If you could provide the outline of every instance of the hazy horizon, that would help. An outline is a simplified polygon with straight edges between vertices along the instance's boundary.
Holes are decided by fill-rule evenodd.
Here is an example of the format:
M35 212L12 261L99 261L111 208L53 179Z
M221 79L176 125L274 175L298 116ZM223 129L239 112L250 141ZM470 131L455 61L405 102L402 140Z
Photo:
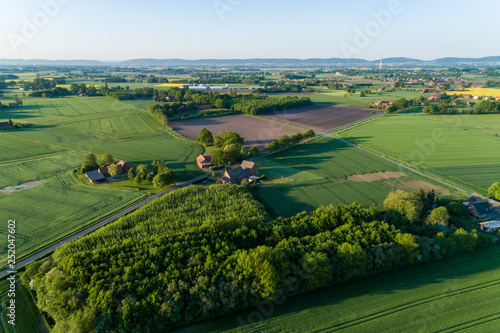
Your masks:
M316 58L358 58L370 60L385 58L403 57L430 60L446 57L477 58L500 55L500 46L493 41L495 31L490 28L496 17L500 4L492 0L483 0L472 5L464 0L445 3L441 2L401 0L377 1L360 0L354 4L319 0L307 3L298 0L266 2L262 0L212 0L193 3L153 0L137 3L129 0L102 3L95 0L80 2L69 0L29 0L21 2L5 2L0 13L0 29L4 32L0 38L0 58L15 59L88 60L114 62L141 58L164 59L230 59L285 58L303 59Z

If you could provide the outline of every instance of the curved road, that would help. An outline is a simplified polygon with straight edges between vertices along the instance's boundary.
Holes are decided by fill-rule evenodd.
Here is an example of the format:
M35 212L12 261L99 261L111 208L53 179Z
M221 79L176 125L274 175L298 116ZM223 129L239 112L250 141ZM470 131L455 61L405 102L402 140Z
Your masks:
M31 255L16 263L15 267L15 271L29 263L53 251L64 244L95 230L108 223L138 208L146 203L174 190L183 187L187 186L205 179L208 177L206 176L201 176L186 182L178 183L172 187L153 195L126 208L121 211L114 214L105 219L86 228L36 253ZM0 277L5 276L12 269L6 268L0 271Z

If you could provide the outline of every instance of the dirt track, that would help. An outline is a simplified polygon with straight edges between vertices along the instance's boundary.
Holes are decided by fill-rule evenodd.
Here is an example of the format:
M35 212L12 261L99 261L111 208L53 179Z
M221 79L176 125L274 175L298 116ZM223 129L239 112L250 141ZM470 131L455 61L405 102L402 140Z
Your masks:
M337 106L316 104L304 107L284 111L271 115L262 115L263 118L284 122L289 124L312 129L316 131L325 131L349 124L354 122L371 116L370 112L375 111L380 114L383 111L371 109L367 107Z
M244 115L230 115L228 116L201 118L186 120L172 122L168 124L176 131L183 135L192 139L196 139L201 128L206 128L215 135L220 131L231 131L236 133L243 137L247 146L258 146L262 151L266 143L279 139L283 134L292 135L298 132L303 132L305 131L285 125Z

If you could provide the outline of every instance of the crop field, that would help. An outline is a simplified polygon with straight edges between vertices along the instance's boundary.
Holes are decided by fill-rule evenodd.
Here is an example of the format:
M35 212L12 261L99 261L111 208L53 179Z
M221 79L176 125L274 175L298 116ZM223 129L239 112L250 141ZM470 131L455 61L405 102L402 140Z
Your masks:
M450 94L468 94L482 96L494 96L492 97L500 96L500 89L496 88L466 88L462 90L464 91L448 91L445 93Z
M10 333L40 333L46 331L42 329L44 325L39 311L27 287L22 284L18 281L16 285L16 294L15 298L16 310L16 318L15 325L11 326L8 324L7 319L2 309L0 309L0 331ZM9 288L9 283L4 277L0 283L0 302L6 309L11 298L7 296Z
M32 158L44 155L48 155L61 152L61 149L46 144L28 140L23 140L10 135L11 134L0 133L0 164L9 161L16 161L20 160L25 161Z
M0 220L16 219L18 224L17 235L17 258L27 255L79 229L94 223L108 215L126 207L146 196L146 192L130 191L127 187L91 186L80 184L74 175L68 172L81 165L84 153L91 152L100 155L110 152L116 159L122 159L132 164L150 163L155 160L164 160L172 167L179 181L194 178L200 174L194 163L196 157L204 151L203 147L158 124L147 112L130 105L107 98L68 97L55 99L33 98L23 98L26 105L18 109L1 109L0 120L11 119L15 122L33 122L35 127L2 131L0 135ZM6 241L0 239L0 256L6 257ZM0 259L0 266L5 264L5 259Z
M500 246L494 246L446 258L440 261L411 266L332 286L258 307L252 307L243 311L198 323L182 329L185 331L210 332L378 332L497 332L500 324L500 268L497 263L500 255Z
M429 180L423 178L390 162L346 144L338 140L324 136L309 143L301 145L257 161L261 173L265 174L267 178L259 188L258 194L273 210L278 216L291 216L303 211L310 211L322 206L342 204L349 204L356 202L365 207L375 204L380 207L383 201L389 192L398 189L416 191L421 187L436 188L443 194L448 194L448 190L429 183ZM355 175L362 175L367 181L348 180ZM392 172L390 176L377 174L388 171ZM375 176L370 178L371 173Z
M73 231L89 225L103 217L128 206L146 196L145 194L137 192L102 188L95 186L87 186L79 184L75 175L71 173L58 173L56 177L50 178L48 182L34 188L0 196L0 219L6 221L10 219L16 219L16 255L18 259L23 256L68 234ZM0 237L0 267L6 263L7 237Z
M389 115L342 131L336 134L351 142L382 154L388 157L419 169L462 187L481 194L486 194L489 186L494 182L500 181L500 155L496 152L500 151L500 138L495 134L500 134L500 115L470 115L430 116L418 114Z
M74 166L78 162L82 160L83 154L72 152L65 152L60 154L43 157L27 160L23 162L4 163L0 164L0 188L9 185L16 185L22 182L45 179L56 175L57 171L62 171Z
M360 97L359 90L354 94L348 94L343 90L331 90L319 87L317 94L306 95L315 103L318 103L349 106L369 107L373 103L379 100L396 100L402 98L410 99L422 96L422 94L413 91L405 90L398 90L394 92L384 92L386 91L379 92L375 89L379 86L372 87L365 87L369 90L372 90L372 94L368 95L365 97ZM300 94L291 94L297 96L303 96Z
M260 117L287 123L293 125L312 129L316 131L327 131L357 121L370 117L370 113L375 110L367 107L331 106L318 104L284 111L271 115L263 115ZM377 114L383 111L376 110Z
M228 115L230 116L202 118L186 120L171 122L169 125L176 131L183 135L192 139L196 139L200 130L205 127L215 135L220 131L231 131L236 133L243 137L247 146L257 146L262 150L266 144L278 139L284 134L291 135L299 132L303 133L303 130L289 126L245 115Z

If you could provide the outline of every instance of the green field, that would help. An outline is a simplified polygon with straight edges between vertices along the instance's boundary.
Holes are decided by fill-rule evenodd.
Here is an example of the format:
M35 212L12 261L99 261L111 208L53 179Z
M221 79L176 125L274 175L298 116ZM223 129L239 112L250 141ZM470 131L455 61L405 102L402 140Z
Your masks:
M346 93L344 90L331 90L319 87L318 94L297 94L297 96L308 97L315 103L333 104L337 105L356 106L363 106L367 107L371 104L379 100L395 100L403 98L410 99L422 96L422 94L406 90L398 90L394 92L378 92L376 89L380 86L376 86L372 87L362 87L372 91L372 94L365 97L360 97L358 91L354 94L349 94L345 97Z
M492 183L500 180L500 137L495 135L500 133L500 115L468 115L428 116L417 113L387 115L373 121L350 128L336 134L346 140L382 154L390 158L397 160L477 193L486 194L488 188Z
M417 175L390 162L348 145L338 140L325 136L313 141L257 161L261 173L265 174L267 178L260 187L258 194L279 216L292 216L304 210L308 211L321 206L344 204L355 202L367 207L374 203L379 207L389 192L396 189L419 190L409 185L413 181L429 181ZM357 182L346 180L349 175L368 174L385 171L402 172L402 176L397 178L376 180L368 182Z
M444 259L438 262L426 263L400 269L325 288L270 304L263 305L260 309L256 307L183 328L184 332L191 330L201 332L382 332L497 332L500 324L500 269L498 265L499 245Z
M171 130L161 125L145 111L124 103L103 97L88 98L82 97L67 97L55 99L35 98L24 98L24 107L17 109L1 109L0 122L10 118L15 122L32 122L34 127L0 132L0 216L2 220L14 219L18 222L17 237L17 257L25 256L77 230L96 222L109 215L128 206L155 191L147 186L142 193L138 187L120 186L119 182L109 186L85 186L70 171L80 166L85 153L92 152L98 155L110 153L115 157L136 165L157 160L165 160L175 172L179 181L194 178L200 174L194 163L197 156L203 152L203 147L190 140L181 137ZM0 254L5 258L0 260L0 266L5 264L6 239L0 240ZM34 187L12 192L14 186L32 186L34 181L42 181Z
M16 219L16 255L18 259L77 230L96 222L105 216L128 206L146 196L144 193L138 192L103 188L79 184L75 176L70 173L58 173L56 177L51 177L48 182L31 189L24 190L9 194L0 195L0 220L5 221L12 219ZM6 263L7 239L5 232L1 231L4 237L0 237L0 267Z
M0 303L6 308L11 299L15 299L16 309L16 318L15 325L9 326L7 318L1 308L0 311L0 331L6 333L32 333L45 332L41 329L44 325L43 320L29 291L24 285L19 282L20 273L16 275L17 280L15 294L16 294L14 298L10 298L7 294L9 289L9 282L3 277L0 283Z

